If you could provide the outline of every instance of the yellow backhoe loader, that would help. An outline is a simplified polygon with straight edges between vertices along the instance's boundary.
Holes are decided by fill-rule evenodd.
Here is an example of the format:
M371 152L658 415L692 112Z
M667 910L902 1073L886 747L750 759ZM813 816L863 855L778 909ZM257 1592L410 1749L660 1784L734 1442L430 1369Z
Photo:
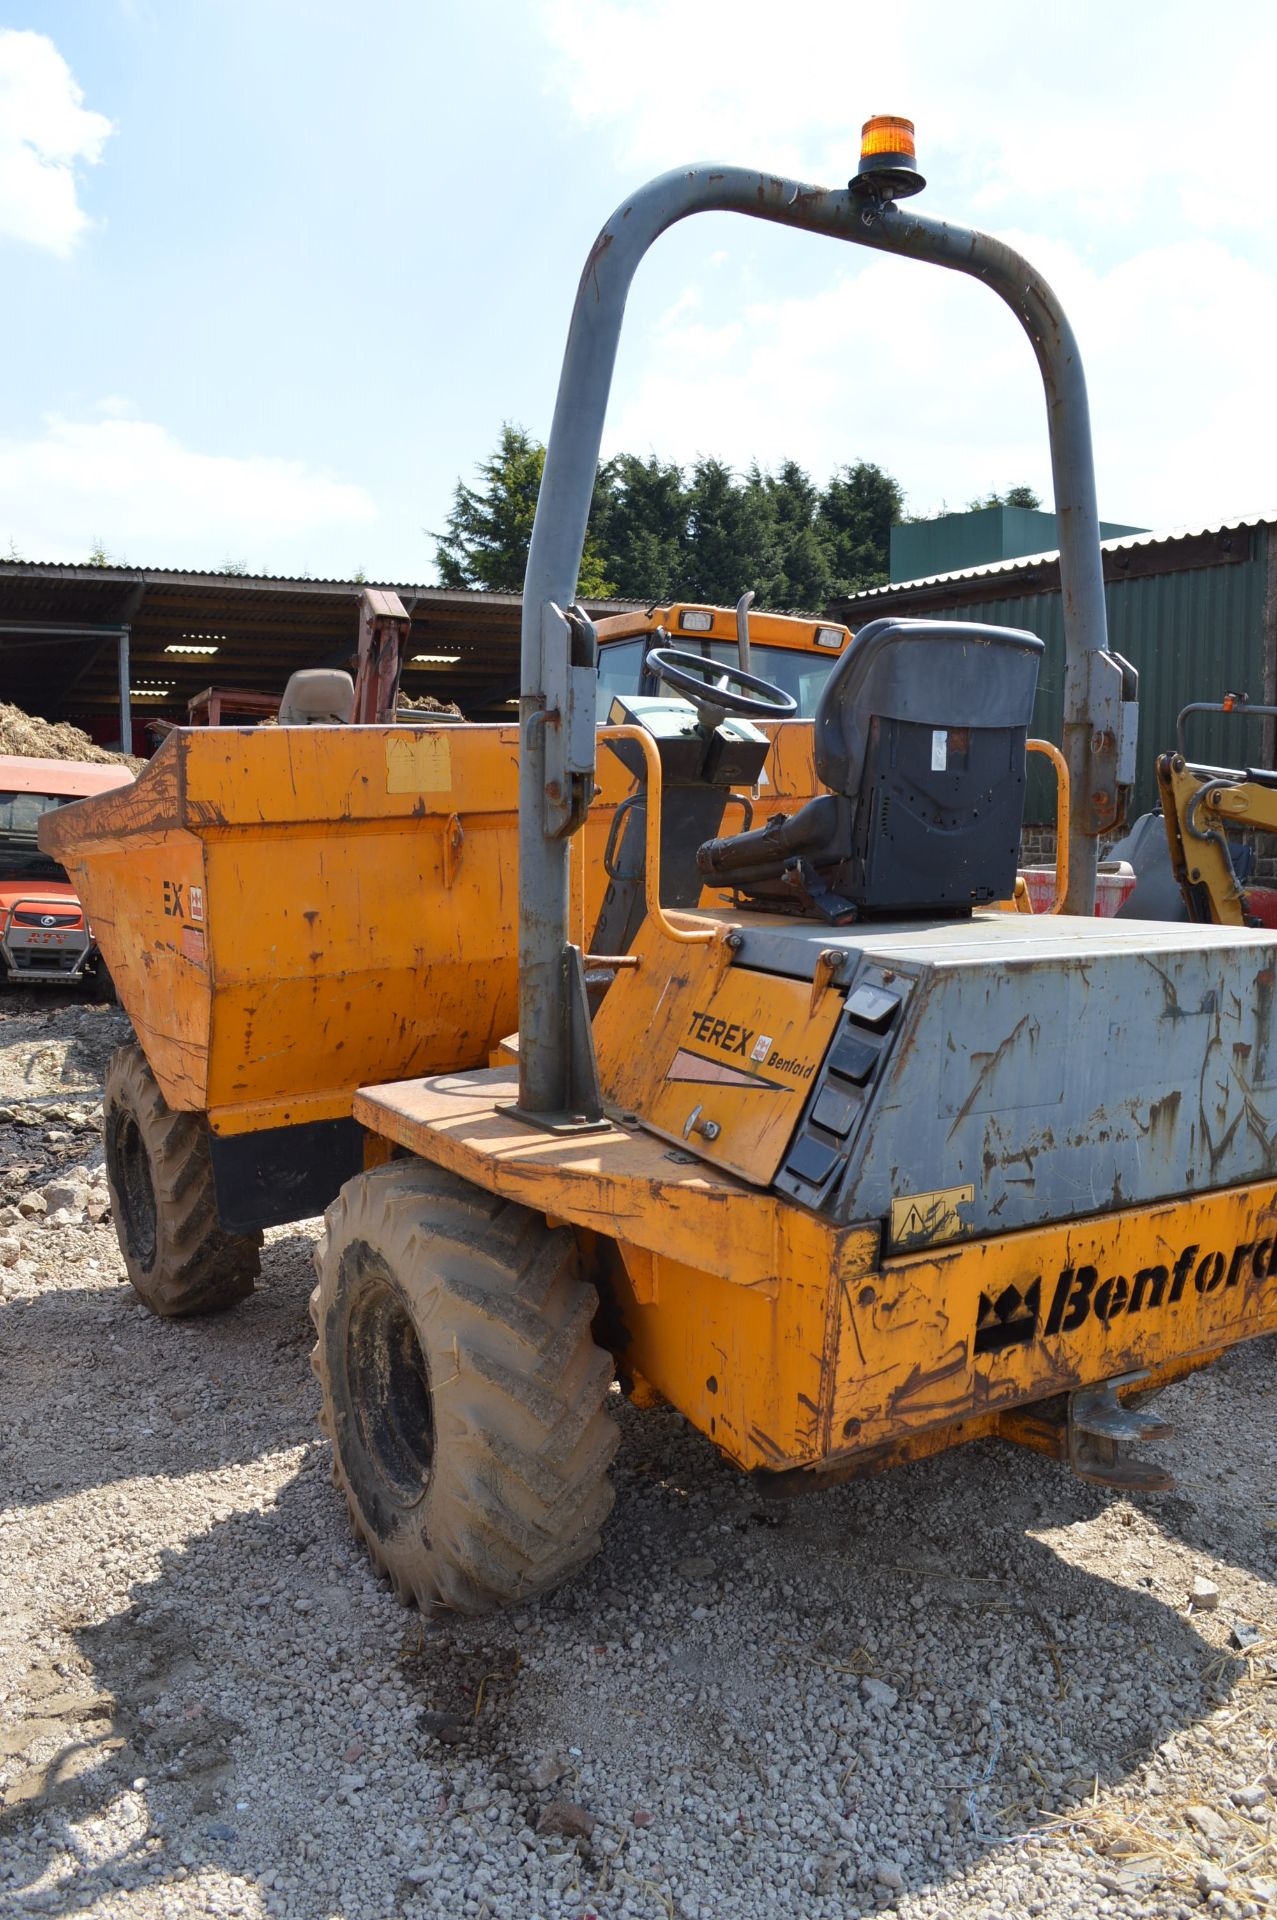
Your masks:
M1255 845L1245 846L1240 836L1277 834L1277 774L1266 768L1227 769L1194 762L1187 757L1185 725L1189 713L1214 711L1248 719L1277 717L1277 708L1253 705L1244 697L1230 694L1221 702L1194 702L1179 714L1177 751L1157 759L1157 780L1171 868L1190 919L1222 925L1277 927L1277 890L1252 881L1247 870L1255 857Z

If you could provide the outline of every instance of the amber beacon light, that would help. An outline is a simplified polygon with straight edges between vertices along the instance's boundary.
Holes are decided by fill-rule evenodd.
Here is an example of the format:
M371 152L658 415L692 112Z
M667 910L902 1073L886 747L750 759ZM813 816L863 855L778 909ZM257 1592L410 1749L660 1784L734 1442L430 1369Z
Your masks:
M883 199L903 198L920 191L925 185L925 178L917 171L914 123L903 116L883 114L870 117L863 126L857 175L848 183L852 191L871 194Z

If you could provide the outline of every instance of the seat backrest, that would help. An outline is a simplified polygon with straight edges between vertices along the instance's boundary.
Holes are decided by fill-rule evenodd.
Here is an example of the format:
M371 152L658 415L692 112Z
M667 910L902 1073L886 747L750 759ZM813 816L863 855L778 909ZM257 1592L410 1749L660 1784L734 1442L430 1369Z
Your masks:
M349 724L354 704L354 683L349 672L335 669L311 669L295 671L287 681L277 718L281 726L296 725Z
M892 721L933 729L1028 730L1031 719L1043 642L1029 632L968 622L883 618L862 627L827 679L814 714L814 754L817 777L832 791L855 797L861 792L873 722Z
M1026 746L1043 643L1030 633L963 622L882 619L863 628L833 668L813 716L816 774L829 790L790 816L775 816L765 828L707 843L697 852L698 871L713 882L732 885L756 904L800 905L836 922L862 914L957 914L1010 897L1015 883L1023 814Z

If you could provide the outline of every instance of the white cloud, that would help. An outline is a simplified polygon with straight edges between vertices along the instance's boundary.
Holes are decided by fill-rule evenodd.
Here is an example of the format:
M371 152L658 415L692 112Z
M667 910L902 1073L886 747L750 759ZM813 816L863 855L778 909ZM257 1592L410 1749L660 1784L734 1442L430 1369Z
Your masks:
M974 9L943 0L899 0L889 9L851 0L810 0L788 23L780 23L772 0L545 0L541 19L556 56L555 85L573 114L605 132L618 163L653 171L691 160L717 160L782 171L837 187L855 167L861 121L875 111L905 112L917 122L921 169L945 184L946 204L1002 206L1058 196L1108 222L1125 223L1172 191L1178 216L1214 227L1266 219L1277 148L1277 123L1270 106L1277 14L1267 0L1236 0L1211 31L1196 0L1117 8L1107 0L1072 0L1068 9L1026 9L1020 0L982 0ZM616 79L623 74L627 101L660 102L660 111L617 110Z
M0 29L0 233L45 248L65 257L89 222L77 199L77 164L98 162L113 125L104 115L84 108L82 91L52 40L37 32Z
M1277 121L1268 99L1277 54L1277 9L1241 0L1209 28L1196 0L1122 8L1106 0L1073 0L1068 9L1026 9L1020 0L984 0L973 10L945 0L900 0L888 10L849 0L812 0L784 31L765 0L545 0L541 20L555 52L553 86L633 184L678 162L707 159L770 168L838 187L855 167L861 119L876 111L906 112L917 121L920 165L931 183L919 209L994 229L1019 246L1055 285L1078 333L1090 386L1102 514L1160 526L1269 506L1277 495L1271 464L1277 409L1263 375L1277 318L1277 246L1267 200L1277 169ZM1038 374L1018 324L987 290L961 277L812 240L804 248L744 220L718 221L701 244L715 271L687 266L696 239L674 242L681 263L662 319L624 344L606 442L686 460L699 452L766 464L792 455L821 478L846 458L874 458L899 477L917 511L1024 480L1051 497L1045 416ZM662 112L616 111L615 75L630 99L662 101Z
M860 457L878 461L901 480L914 510L956 507L988 489L1026 481L1051 498L1045 410L1033 354L1014 317L984 287L959 276L877 256L817 293L792 292L770 301L732 299L675 297L613 409L604 449L651 449L686 462L703 452L743 465L795 456L822 481L839 463ZM1101 512L1107 518L1156 526L1216 517L1271 504L1277 494L1270 455L1277 433L1277 402L1257 375L1277 326L1277 284L1215 242L1193 239L1146 251L1103 273L1060 244L1009 234L1046 271L1073 319L1088 370Z
M363 487L341 482L300 462L265 456L231 457L189 450L161 425L119 416L84 422L51 416L37 438L0 438L0 535L26 557L39 560L82 560L96 541L140 564L217 568L229 554L274 571L283 550L301 537L373 523L377 508Z

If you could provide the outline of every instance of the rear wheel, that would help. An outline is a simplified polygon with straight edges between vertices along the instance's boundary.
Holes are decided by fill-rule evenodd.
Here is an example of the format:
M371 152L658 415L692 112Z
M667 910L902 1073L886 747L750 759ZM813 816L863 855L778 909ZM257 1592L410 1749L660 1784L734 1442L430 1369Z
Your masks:
M99 950L84 975L88 998L97 1004L108 1005L118 1005L118 995L113 977L105 960Z
M310 1308L318 1336L313 1362L323 1393L321 1423L333 1443L335 1480L344 1489L356 1529L402 1600L468 1614L484 1613L556 1585L593 1555L613 1499L607 1473L619 1436L605 1408L613 1362L591 1337L598 1294L581 1275L579 1250L573 1233L420 1160L400 1160L350 1180L328 1211Z
M218 1222L206 1121L201 1114L169 1110L140 1046L132 1043L117 1049L108 1066L103 1102L105 1162L114 1223L129 1278L146 1305L164 1318L193 1315L227 1309L251 1293L260 1268L261 1234L235 1235L225 1232Z

